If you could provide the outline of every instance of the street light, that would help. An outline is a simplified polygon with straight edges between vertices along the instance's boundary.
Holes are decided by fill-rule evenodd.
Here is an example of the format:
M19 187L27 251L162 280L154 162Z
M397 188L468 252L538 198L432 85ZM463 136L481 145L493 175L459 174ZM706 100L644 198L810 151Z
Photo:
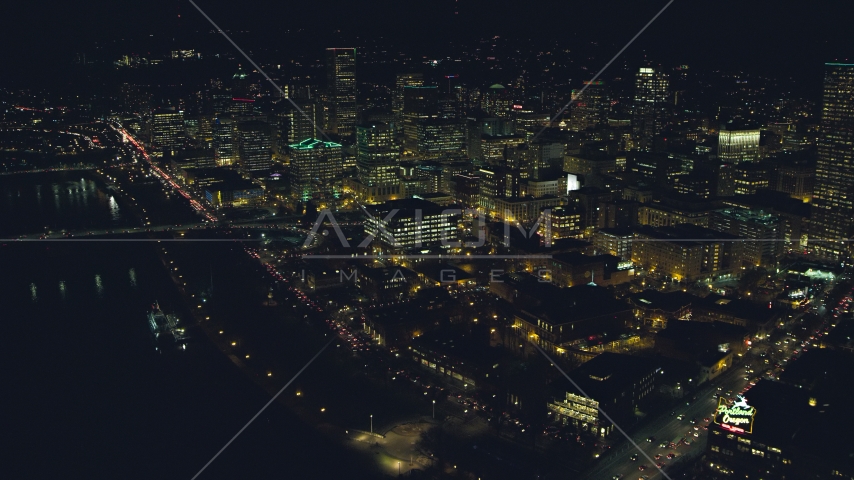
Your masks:
M370 432L372 435L373 431L372 426L372 420L373 416L371 413L370 418Z
M433 409L432 418L435 419L435 405L436 401L434 400L432 401Z

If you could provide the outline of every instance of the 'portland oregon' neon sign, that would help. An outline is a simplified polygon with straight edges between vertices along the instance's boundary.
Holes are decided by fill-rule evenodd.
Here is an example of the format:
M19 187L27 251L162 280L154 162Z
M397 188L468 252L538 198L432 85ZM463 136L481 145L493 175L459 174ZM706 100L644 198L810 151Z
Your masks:
M756 412L756 408L747 404L747 400L739 394L736 401L729 400L721 397L716 411L715 422L725 429L737 433L752 433L753 427L753 423Z

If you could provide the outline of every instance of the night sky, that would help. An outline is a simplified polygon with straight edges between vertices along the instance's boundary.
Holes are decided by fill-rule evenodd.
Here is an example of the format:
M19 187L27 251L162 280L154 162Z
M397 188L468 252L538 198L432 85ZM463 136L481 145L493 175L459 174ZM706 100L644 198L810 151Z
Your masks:
M322 41L338 28L345 35L364 37L380 34L427 49L433 44L492 35L564 39L574 37L614 45L615 54L667 1L638 1L615 0L579 1L459 0L455 15L455 0L418 1L392 0L299 2L199 0L199 5L226 30L250 30L257 44L245 47L283 46L282 31L301 28L311 31L320 48L328 46ZM785 76L798 76L820 67L823 61L854 59L854 39L849 30L854 14L854 2L803 3L792 0L721 0L714 2L677 0L626 53L628 58L646 58L664 65L686 64L721 69L745 68ZM15 2L4 6L0 31L3 42L3 77L37 70L41 74L50 74L52 67L80 52L94 50L96 46L122 39L133 39L137 48L165 51L175 45L167 40L188 36L181 42L200 49L195 31L209 27L188 1L154 0L143 2L122 2L91 0L84 2ZM301 44L296 49L314 46Z

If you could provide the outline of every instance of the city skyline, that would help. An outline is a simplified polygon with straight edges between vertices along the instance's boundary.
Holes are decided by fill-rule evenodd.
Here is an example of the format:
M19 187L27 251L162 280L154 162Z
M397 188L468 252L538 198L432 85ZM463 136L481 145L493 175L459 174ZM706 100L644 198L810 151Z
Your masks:
M0 97L0 303L13 366L10 385L11 477L231 478L478 479L638 478L854 479L854 452L842 433L854 428L850 374L854 365L854 80L854 45L846 31L851 5L824 12L789 1L695 5L677 1L521 4L503 0L298 4L158 0L139 8L102 2L43 9L21 4L10 7Z

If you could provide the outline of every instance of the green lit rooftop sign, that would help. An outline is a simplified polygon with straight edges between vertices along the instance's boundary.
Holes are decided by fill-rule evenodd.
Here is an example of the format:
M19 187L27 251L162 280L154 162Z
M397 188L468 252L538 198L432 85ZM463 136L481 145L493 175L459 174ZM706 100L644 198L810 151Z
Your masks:
M316 148L320 146L327 148L341 147L341 144L333 142L325 142L318 139L307 139L295 144L288 145L290 149L299 150L305 150L312 149Z

